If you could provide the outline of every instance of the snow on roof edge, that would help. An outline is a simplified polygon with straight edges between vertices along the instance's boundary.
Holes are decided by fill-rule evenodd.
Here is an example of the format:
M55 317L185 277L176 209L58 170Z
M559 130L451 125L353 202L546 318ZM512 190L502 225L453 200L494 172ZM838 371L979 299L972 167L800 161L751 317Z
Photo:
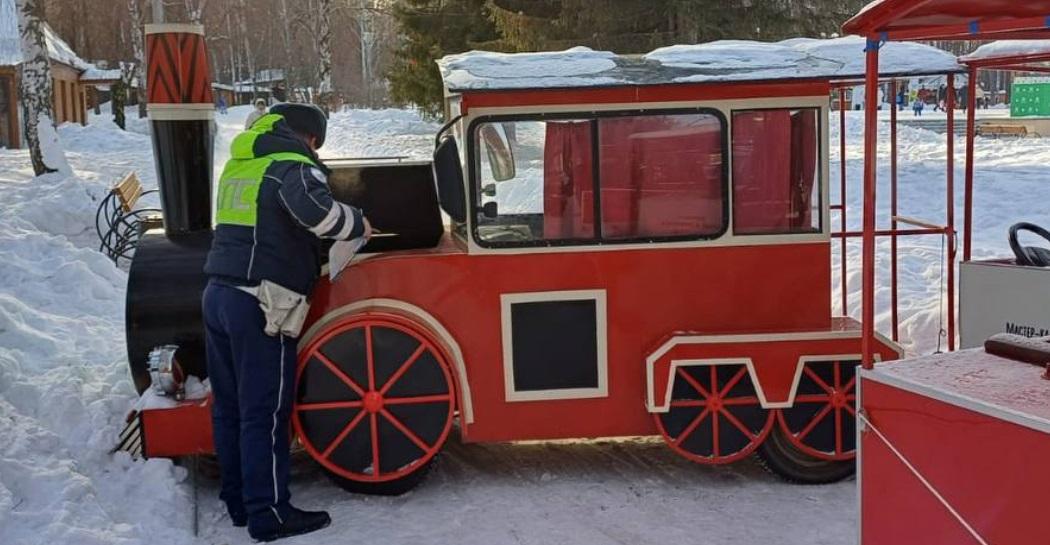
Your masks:
M1050 55L1050 40L1001 40L988 43L979 47L973 52L960 58L960 62L967 62L996 59L1018 56L1045 55Z
M812 79L846 80L863 77L865 72L864 41L860 36L830 39L797 38L776 43L738 40L728 40L692 45L677 45L659 48L643 56L622 55L580 47L563 51L508 54L477 51L447 56L437 61L445 87L449 92L587 87L604 87L683 83L702 83ZM893 42L885 45L880 56L881 73L885 76L916 76L932 74L957 73L966 71L952 54L926 45L907 42Z

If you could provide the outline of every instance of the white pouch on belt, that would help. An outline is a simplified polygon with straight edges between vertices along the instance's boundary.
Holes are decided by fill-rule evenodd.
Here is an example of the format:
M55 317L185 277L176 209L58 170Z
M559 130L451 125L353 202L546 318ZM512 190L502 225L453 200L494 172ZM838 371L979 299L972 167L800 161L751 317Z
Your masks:
M265 317L265 333L270 336L275 336L279 333L290 337L298 337L302 329L309 310L309 302L305 296L270 281L262 280L258 287L241 287L240 289L253 295L258 299L260 307Z

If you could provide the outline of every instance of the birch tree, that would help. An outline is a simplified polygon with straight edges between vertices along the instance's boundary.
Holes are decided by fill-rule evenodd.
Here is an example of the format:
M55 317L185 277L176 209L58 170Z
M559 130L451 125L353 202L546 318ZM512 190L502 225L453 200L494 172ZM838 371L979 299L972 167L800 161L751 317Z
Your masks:
M190 23L197 24L201 24L203 18L203 14L209 0L184 0L184 5L186 13Z
M52 119L53 90L50 66L44 33L43 6L40 0L17 0L18 20L23 60L21 65L20 90L20 100L24 132L29 148L33 168L36 175L59 171L71 172L66 161Z
M326 114L329 114L329 106L331 101L332 87L331 65L332 61L331 48L331 28L330 24L331 12L331 0L320 0L318 44L319 60L319 99Z
M131 20L130 37L135 63L134 75L137 80L138 114L140 118L145 118L147 114L146 104L147 96L145 69L146 63L144 41L144 21L141 0L128 0L129 16Z

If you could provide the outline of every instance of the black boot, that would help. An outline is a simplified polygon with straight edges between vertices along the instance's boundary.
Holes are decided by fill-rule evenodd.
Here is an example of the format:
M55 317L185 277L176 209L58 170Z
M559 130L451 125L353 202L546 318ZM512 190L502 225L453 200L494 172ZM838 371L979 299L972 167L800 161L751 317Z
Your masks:
M327 512L321 511L312 512L290 507L288 513L282 519L278 519L276 515L269 514L251 517L248 522L248 530L251 537L256 540L266 542L288 537L309 533L326 527L330 524L331 519Z

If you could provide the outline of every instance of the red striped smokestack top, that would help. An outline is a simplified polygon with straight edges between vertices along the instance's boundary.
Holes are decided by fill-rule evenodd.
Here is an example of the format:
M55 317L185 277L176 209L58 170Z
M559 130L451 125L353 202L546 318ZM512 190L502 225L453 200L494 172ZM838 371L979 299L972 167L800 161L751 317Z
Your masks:
M148 110L166 232L170 237L211 229L211 195L213 126L214 108L204 30L201 25L181 24L146 25Z
M206 46L203 26L188 24L158 24L146 26L148 104L152 114L170 110L188 112L178 119L190 118L190 112L213 112L214 108ZM203 114L203 118L211 119L211 114Z

